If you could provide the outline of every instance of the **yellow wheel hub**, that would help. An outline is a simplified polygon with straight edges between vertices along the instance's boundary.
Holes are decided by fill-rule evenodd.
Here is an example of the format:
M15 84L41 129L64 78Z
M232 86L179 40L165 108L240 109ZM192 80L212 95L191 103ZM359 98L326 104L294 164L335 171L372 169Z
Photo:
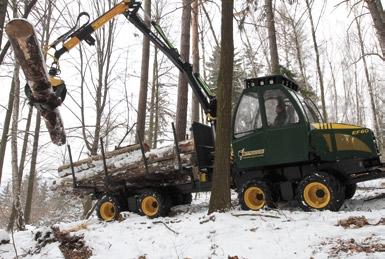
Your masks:
M116 215L115 207L113 203L111 202L104 202L100 207L100 216L106 221L110 221L114 219Z
M303 192L304 201L311 207L317 209L321 209L326 207L330 202L331 198L331 194L328 188L325 184L317 182L314 182L307 184Z
M142 200L141 205L142 212L147 216L154 216L158 213L159 209L159 206L158 201L155 197L151 196L147 196Z
M262 208L265 204L265 195L262 189L258 187L248 187L244 193L244 201L247 207L251 209L252 210L257 210Z

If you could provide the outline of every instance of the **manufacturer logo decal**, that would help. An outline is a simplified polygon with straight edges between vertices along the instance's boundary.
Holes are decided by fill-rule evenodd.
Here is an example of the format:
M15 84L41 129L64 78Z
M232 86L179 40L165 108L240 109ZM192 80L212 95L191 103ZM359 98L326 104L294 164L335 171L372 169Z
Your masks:
M360 130L356 130L352 131L352 135L365 134L369 133L369 129L362 129Z
M244 148L242 150L238 151L238 155L240 160L242 160L244 158L248 158L263 157L265 152L265 149L260 149L247 151L246 152Z

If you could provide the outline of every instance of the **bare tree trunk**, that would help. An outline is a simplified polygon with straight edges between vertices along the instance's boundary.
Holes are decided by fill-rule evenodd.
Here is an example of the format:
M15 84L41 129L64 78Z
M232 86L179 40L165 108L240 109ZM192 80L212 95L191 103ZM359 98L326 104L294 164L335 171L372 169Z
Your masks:
M285 2L284 4L285 10L287 14L286 19L287 17L290 26L293 32L294 36L293 38L295 46L296 56L301 76L305 89L306 93L310 90L307 81L306 69L304 64L303 53L301 46L298 25L299 23L296 22L293 17L290 16L287 8Z
M80 91L80 107L79 105L81 120L82 126L81 131L82 129L82 136L87 150L91 150L91 144L89 140L88 139L87 133L88 133L86 126L85 105L85 99L84 101L85 93L85 72L86 74L85 62L83 54L82 46L80 43L79 48L79 53L80 63L79 67L80 75L80 85L79 83Z
M99 30L95 32L96 48L97 75L95 103L95 117L96 115L95 123L95 127L92 138L90 151L91 155L96 155L98 151L100 137L105 137L102 132L104 122L102 121L107 102L108 92L110 85L112 64L111 60L114 43L114 33L116 21L115 20L109 22L104 28L103 30ZM95 10L98 15L102 15L106 10L112 8L114 1L110 0L103 2L95 1L94 6ZM108 128L106 128L105 135L108 131Z
M213 178L213 182L208 212L211 213L215 211L225 211L229 209L231 205L230 188L230 153L231 131L231 105L233 70L234 54L233 31L233 0L228 0L226 1L222 1L222 13L221 36L221 56L219 76L218 80L217 99L218 103L216 131L215 156Z
M15 84L15 88L14 95L15 95L12 119L11 136L11 155L12 173L13 205L15 212L16 228L19 230L25 230L25 225L22 208L21 207L21 190L20 185L21 181L18 168L17 136L18 130L19 109L20 93L20 85L19 76L20 66L17 64L15 64L13 79L12 83ZM13 229L13 219L12 217L8 226L8 230Z
M280 70L279 65L279 59L277 46L276 37L275 22L274 17L274 13L272 4L272 0L265 0L266 15L268 34L269 40L269 44L271 63L271 73L274 74L279 74Z
M206 19L209 24L210 30L212 33L216 46L219 47L219 42L216 35L215 31L212 24L212 20L209 15L206 9L204 4L206 3L202 0L201 1L201 5L200 5L206 17Z
M379 143L382 149L382 135L380 131L379 123L377 115L378 112L376 107L373 87L372 82L370 78L368 67L365 54L364 43L362 35L360 21L359 23L358 18L356 18L355 21L358 33L361 55L364 66L364 69L366 81L368 88L370 98L370 102L372 114L372 119L376 134L379 137L380 143Z
M181 141L185 139L186 132L187 116L188 94L188 82L187 77L181 72L179 73L178 88L177 102L176 121L176 132L178 141ZM187 61L189 60L190 38L191 9L190 0L183 0L183 8L181 22L181 35L180 52L181 58Z
M323 78L320 61L320 56L317 42L316 37L316 33L312 14L312 10L310 5L309 0L305 0L309 16L311 28L312 37L314 46L314 50L316 55L316 63L318 75L319 79L320 87L322 110L322 114L325 121L328 121L326 109L325 96L324 83Z
M362 125L363 120L362 119L361 112L362 112L360 108L361 98L360 99L361 94L359 88L358 76L357 69L357 64L354 64L354 73L355 91L355 101L356 119L356 124L361 125Z
M243 31L239 32L245 34L246 42L243 41L242 36L241 39L244 44L246 49L247 57L249 60L251 67L251 77L255 78L256 77L258 76L258 67L256 62L255 61L255 57L252 45L250 41L249 36L247 32L243 27L242 30Z
M159 83L158 79L156 83L156 87L155 92L156 92L155 101L155 114L154 131L154 135L153 148L157 148L157 144L159 132L159 115L160 117L159 110L159 93L160 85L159 87Z
M27 117L27 121L26 125L23 139L23 143L21 155L19 165L19 171L20 179L22 178L25 164L27 149L29 134L31 123L33 110L33 106L30 106L29 109Z
M158 72L158 51L157 47L154 47L154 52L153 71L152 84L151 91L150 112L149 124L148 135L148 141L151 147L155 146L154 145L154 133L155 123L154 118L156 114L155 113L156 106L155 105L155 100L157 95L156 88L157 90Z
M17 144L18 122L19 114L20 92L20 82L19 78L20 66L19 64L15 62L14 70L11 89L14 89L13 94L14 94L13 107L12 119L11 132L11 154L12 176L12 206L14 209L14 214L11 213L11 217L7 229L8 231L13 230L14 223L14 219L16 219L16 228L19 230L25 230L25 224L23 216L23 212L21 206L21 191L20 186L21 180L19 177L18 163ZM13 13L14 17L18 17L17 9L17 5L16 0L12 0L13 8Z
M285 68L288 69L290 68L291 60L290 56L289 58L290 48L291 42L289 42L289 37L287 29L285 23L281 23L282 33L283 39L281 45L283 45L284 52L285 64Z
M7 9L8 1L9 0L0 0L0 48L1 50L2 42L3 33L5 18Z
M149 67L149 63L150 49L149 39L143 36L142 60L141 69L141 74L140 87L138 107L137 120L137 128L136 143L139 143L139 138L138 134L140 134L141 138L144 139L145 130L146 112L147 95ZM144 5L144 9L145 15L144 21L147 26L150 27L150 22L149 18L151 15L151 0L146 0Z
M380 45L382 52L382 57L385 58L385 13L382 5L381 0L364 0L367 4L373 20L374 25Z
M36 118L34 134L32 152L31 157L30 172L29 170L28 186L27 191L25 208L24 212L25 216L25 221L28 225L30 223L31 207L32 206L33 192L36 176L36 166L38 149L40 130L41 119L39 111L38 113L37 111Z
M334 118L335 122L338 122L338 98L337 87L335 75L333 66L331 61L328 57L329 68L330 66L330 71L332 78L332 86L334 98L333 97L334 107Z
M295 27L294 26L293 28L294 24L293 22L292 27L296 36L294 38L295 42L296 55L300 70L301 75L305 88L306 92L310 90L308 85L307 80L306 70L304 64L304 60L303 62L301 47L299 43L298 36L298 34Z
M29 136L29 133L31 122L33 110L33 106L30 106L29 109L25 131L23 140L23 144L21 154L18 170L18 179L19 177L18 187L21 191L21 186L24 170L24 166L26 157L28 140ZM13 223L15 219L16 211L16 207L14 206L13 205L10 220L10 225L13 225Z
M266 38L264 38L261 31L259 26L257 26L257 20L254 14L254 12L251 12L252 21L253 21L254 28L258 37L258 40L261 42L262 50L265 60L266 58L266 63L269 68L271 68L272 67L271 62L269 56L268 50L268 46L266 46Z
M201 44L202 52L202 60L203 74L203 78L206 82L207 78L206 65L206 59L205 55L206 51L204 39L204 29L203 18L202 11L200 11L199 14L200 14L201 22L201 29L199 33L200 34L200 38L199 40ZM199 5L200 9L202 8L202 5ZM204 109L200 110L203 111L203 110ZM203 117L202 118L203 120Z
M4 162L5 155L8 138L8 134L10 125L13 108L15 86L15 85L12 82L9 94L8 104L5 118L4 123L2 135L0 145L0 182L1 184L1 180Z
M198 14L199 9L198 6L198 1L200 0L194 0L192 4L192 20L191 24L192 28L192 56L193 62L192 61L193 68L194 73L199 73L199 34L198 29L199 25ZM194 122L194 121L199 122L199 103L193 91L192 92L192 112L191 121Z

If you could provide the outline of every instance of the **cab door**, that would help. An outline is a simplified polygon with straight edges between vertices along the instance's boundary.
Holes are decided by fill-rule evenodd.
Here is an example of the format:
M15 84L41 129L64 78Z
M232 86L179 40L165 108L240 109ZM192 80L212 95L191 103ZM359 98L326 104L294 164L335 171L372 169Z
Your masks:
M233 136L232 147L234 162L235 166L239 169L254 167L256 166L265 164L265 157L266 139L264 136L264 132L262 120L262 110L260 104L260 97L257 92L245 90L238 104L233 124Z
M308 126L298 104L284 87L275 88L266 88L263 92L263 111L264 137L266 142L265 155L265 165L271 165L293 163L308 160L309 143L308 130Z

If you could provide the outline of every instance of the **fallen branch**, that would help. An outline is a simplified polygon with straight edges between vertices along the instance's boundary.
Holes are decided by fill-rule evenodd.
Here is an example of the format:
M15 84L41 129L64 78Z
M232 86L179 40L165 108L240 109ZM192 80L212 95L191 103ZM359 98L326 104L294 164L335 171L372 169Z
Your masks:
M11 234L13 247L15 252L15 258L17 259L18 257L17 249L15 244L14 235L14 231L12 226L11 230Z
M347 228L360 228L366 225L371 225L365 216L360 216L362 217L350 217L347 219L339 220L337 224L337 226L341 226L346 229Z
M86 213L85 218L87 220L88 220L94 211L98 203L96 201L94 204L88 212Z
M154 221L153 224L157 224L161 223L162 224L168 229L172 232L177 235L178 235L180 234L168 226L165 222L161 221Z
M347 219L339 220L337 224L337 226L341 226L345 228L361 228L365 226L370 226L385 225L385 218L381 218L377 223L373 224L369 223L367 218L364 216L356 217L352 216Z
M374 196L368 198L364 200L364 202L369 201L375 200L378 199L385 198L385 193L384 193Z
M215 215L210 215L212 216L208 216L210 217L201 221L200 220L200 224L206 223L210 221L213 221L214 222L216 218Z
M236 217L247 216L258 216L272 218L276 218L278 219L282 217L271 215L266 214L254 213L245 213L237 214L231 213L231 215Z

